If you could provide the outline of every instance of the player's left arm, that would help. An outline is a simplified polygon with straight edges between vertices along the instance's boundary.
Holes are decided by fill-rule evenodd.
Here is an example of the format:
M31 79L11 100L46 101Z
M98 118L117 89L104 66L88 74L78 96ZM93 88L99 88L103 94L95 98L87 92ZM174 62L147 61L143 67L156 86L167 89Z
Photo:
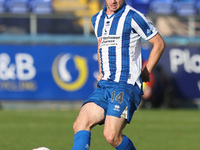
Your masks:
M154 37L147 41L149 41L152 45L153 43L153 47L152 49L148 60L146 64L142 70L142 78L143 82L149 82L150 80L150 75L149 75L152 71L155 66L159 60L165 48L165 43L162 37L158 32Z

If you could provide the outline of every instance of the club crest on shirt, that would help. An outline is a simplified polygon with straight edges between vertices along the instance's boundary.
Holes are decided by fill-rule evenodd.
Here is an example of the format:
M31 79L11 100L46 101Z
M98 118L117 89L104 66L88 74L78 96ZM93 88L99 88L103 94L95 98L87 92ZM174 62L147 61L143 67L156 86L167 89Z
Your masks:
M110 21L107 21L105 26L110 26Z

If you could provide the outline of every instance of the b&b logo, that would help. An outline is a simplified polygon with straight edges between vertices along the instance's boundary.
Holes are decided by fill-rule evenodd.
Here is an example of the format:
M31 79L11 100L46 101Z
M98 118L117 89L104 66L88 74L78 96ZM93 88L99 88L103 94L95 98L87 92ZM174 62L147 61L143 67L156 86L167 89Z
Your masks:
M12 62L12 58L9 54L5 53L0 53L0 91L16 91L14 92L21 91L19 92L26 91L35 91L37 88L37 84L34 80L34 79L36 75L36 69L34 65L34 60L33 58L30 54L26 53L16 53L14 58Z
M26 53L17 53L15 56L15 62L13 63L11 63L11 59L9 55L6 53L1 53L0 56L0 79L3 80L10 80L8 79L15 80L15 79L22 80L30 80L34 78L36 74L36 70L34 66L34 60L32 56Z

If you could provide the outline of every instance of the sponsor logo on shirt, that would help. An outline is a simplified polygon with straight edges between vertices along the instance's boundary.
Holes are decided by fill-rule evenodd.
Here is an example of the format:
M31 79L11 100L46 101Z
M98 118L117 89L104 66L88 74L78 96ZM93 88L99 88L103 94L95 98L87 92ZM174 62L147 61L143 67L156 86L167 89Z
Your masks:
M120 36L112 35L108 35L110 36L106 36L100 37L98 38L98 42L100 47L105 46L116 46L120 43L121 39L121 37Z

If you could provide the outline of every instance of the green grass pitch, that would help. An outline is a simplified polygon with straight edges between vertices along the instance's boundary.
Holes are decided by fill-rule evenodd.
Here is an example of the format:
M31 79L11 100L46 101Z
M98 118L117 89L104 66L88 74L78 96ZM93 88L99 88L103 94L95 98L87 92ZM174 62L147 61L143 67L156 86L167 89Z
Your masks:
M78 110L22 110L0 110L0 149L5 150L31 150L34 148L42 146L50 148L52 150L71 150L73 143L73 132L72 125L78 113ZM124 133L133 141L138 150L200 150L200 110L150 110L138 109L135 113L131 123L124 128ZM110 150L114 149L108 144L103 136L103 126L96 126L92 131L91 150Z

